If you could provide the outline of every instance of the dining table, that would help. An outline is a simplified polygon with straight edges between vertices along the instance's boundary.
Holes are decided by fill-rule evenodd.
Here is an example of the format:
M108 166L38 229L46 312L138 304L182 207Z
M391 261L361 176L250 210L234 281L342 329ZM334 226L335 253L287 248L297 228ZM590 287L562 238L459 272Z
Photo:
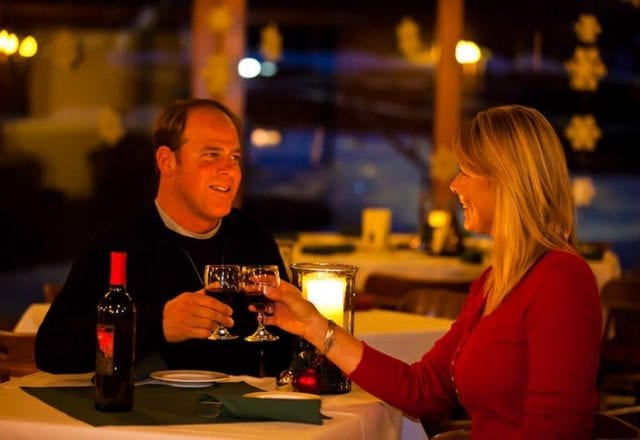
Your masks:
M111 439L115 438L185 440L203 437L210 439L316 439L375 440L380 439L427 440L427 436L419 421L406 416L398 409L383 402L353 383L349 393L321 396L321 413L325 418L320 425L282 421L255 421L239 423L193 423L187 424L95 426L75 418L57 409L25 391L32 388L91 387L91 373L79 374L52 374L40 372L31 375L15 378L0 385L0 438L23 439L45 438L50 439ZM372 309L355 311L354 332L356 336L374 348L408 362L416 361L450 328L451 320L386 310ZM263 390L276 390L275 377L230 376L229 381L241 381ZM21 320L37 329L38 321L46 314L47 302L27 309Z
M91 373L55 375L43 372L39 372L0 384L0 438L13 439L113 439L124 438L133 439L188 440L198 438L217 439L272 439L276 440L323 439L399 439L403 419L400 411L389 406L356 386L347 394L322 396L321 413L325 418L321 424L298 423L283 421L243 421L232 423L211 423L203 412L202 423L113 425L96 426L73 417L27 393L24 389L71 387L91 387ZM275 378L257 378L246 376L230 376L228 381L243 381L262 390L275 390ZM138 388L150 385L136 385L135 397L140 392ZM262 399L265 405L272 404L266 399ZM171 407L171 402L167 402L167 412Z
M373 248L364 244L360 237L331 232L308 232L300 234L286 254L290 263L317 262L352 265L358 268L355 286L356 292L364 292L367 279L373 274L380 274L409 279L438 282L470 282L477 278L487 267L491 244L487 238L469 238L465 241L468 251L474 251L458 256L436 255L415 248L417 237L413 234L395 233L390 235L387 246L380 248ZM610 280L621 276L622 270L618 256L611 249L605 249L598 258L587 258L587 262L592 270L600 289Z

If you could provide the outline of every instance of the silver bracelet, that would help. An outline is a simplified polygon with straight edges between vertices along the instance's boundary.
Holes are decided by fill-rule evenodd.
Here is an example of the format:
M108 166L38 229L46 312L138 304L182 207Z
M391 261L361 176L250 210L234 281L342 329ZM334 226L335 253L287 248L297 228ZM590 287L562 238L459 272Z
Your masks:
M326 331L324 339L324 343L322 351L319 351L319 354L326 355L330 349L333 343L335 336L335 331L336 325L333 320L328 320L328 327Z

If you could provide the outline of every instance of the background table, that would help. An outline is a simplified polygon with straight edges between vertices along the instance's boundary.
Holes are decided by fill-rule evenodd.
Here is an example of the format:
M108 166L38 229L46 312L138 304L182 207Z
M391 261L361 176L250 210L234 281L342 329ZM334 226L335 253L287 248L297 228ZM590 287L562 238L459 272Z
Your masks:
M36 333L38 329L50 307L50 303L32 303L22 315L12 331L17 333Z
M424 353L428 351L438 339L448 331L453 321L446 319L436 318L393 311L373 309L365 311L357 311L354 318L355 325L354 334L372 347L408 363L414 362L420 359ZM403 440L421 440L428 439L420 421L403 415L401 434Z
M466 262L457 257L435 256L412 249L400 248L408 245L411 235L405 234L392 234L388 249L371 249L362 246L358 237L348 236L332 233L303 233L292 247L289 258L291 262L320 262L337 263L358 266L356 278L356 291L362 292L367 278L373 273L378 273L418 280L439 281L471 281L478 277L487 266L482 263L475 264ZM618 257L611 250L606 250L600 260L587 260L596 278L600 289L608 280L621 276L621 268ZM351 245L354 251L330 253L312 253L307 251L315 247L327 247L332 246ZM490 247L484 240L475 244L484 249Z
M437 340L448 331L453 321L448 319L438 318L386 310L373 309L365 311L357 311L355 315L355 335L374 348L409 363L419 360L425 352L429 350Z

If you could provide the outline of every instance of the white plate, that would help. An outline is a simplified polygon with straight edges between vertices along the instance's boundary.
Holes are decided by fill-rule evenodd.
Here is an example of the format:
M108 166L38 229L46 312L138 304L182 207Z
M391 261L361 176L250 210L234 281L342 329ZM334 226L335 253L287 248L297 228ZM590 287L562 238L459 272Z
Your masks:
M321 399L321 396L314 394L304 393L298 392L276 391L264 391L260 392L253 392L245 394L243 397L259 398L264 399L287 399L300 400Z
M224 381L228 379L228 375L223 373L211 371L199 370L164 370L151 373L150 377L154 379L165 383L172 386L181 387L188 387L193 388L210 386L212 383Z

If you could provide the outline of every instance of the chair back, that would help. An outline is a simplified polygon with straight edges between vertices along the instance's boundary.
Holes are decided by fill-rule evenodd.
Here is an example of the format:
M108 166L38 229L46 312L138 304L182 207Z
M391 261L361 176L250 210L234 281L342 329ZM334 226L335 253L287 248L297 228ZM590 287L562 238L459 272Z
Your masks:
M35 341L36 335L29 333L18 333L10 331L0 330L0 381L8 380L11 377L19 377L39 371L35 362Z
M406 293L400 301L398 306L398 310L406 312L429 316L453 319L457 318L467 297L465 293L454 290L442 288L438 288L428 289L422 288L412 290Z
M601 289L601 301L605 316L598 377L598 387L601 394L601 409L607 409L607 395L628 396L634 397L637 405L640 397L640 277L628 276L610 281Z
M367 297L373 307L397 310L405 295L412 290L421 289L437 290L442 289L459 292L464 294L468 293L472 281L446 280L433 280L408 278L380 273L373 273L365 280L363 296Z
M447 431L437 434L432 437L432 440L471 440L471 434L469 430L465 429L456 429L454 430Z
M640 372L640 320L640 278L634 277L624 277L608 282L601 290L601 301L605 315L603 334L602 360L611 366L617 365L620 372Z
M605 414L601 412L596 412L593 416L592 440L611 440L615 439L620 440L636 440L640 439L640 429L625 421L617 417Z

